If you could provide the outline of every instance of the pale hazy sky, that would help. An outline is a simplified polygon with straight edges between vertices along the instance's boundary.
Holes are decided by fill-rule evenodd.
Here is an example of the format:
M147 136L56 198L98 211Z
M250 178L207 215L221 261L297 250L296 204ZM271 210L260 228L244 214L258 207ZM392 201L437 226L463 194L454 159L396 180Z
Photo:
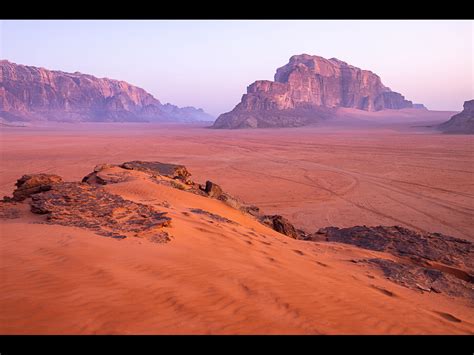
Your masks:
M419 102L434 110L461 110L463 101L474 98L474 75L473 21L354 21L304 20L293 21L261 20L204 21L195 20L117 21L6 21L0 21L0 57L17 63L70 72L79 71L97 76L123 80L143 88L164 103L168 102L181 106L189 105L202 108L215 116L232 109L250 84L256 80L272 80L276 68L286 64L290 56L303 53L319 55L328 58L335 57L361 68L370 70L381 76L384 84L415 102Z

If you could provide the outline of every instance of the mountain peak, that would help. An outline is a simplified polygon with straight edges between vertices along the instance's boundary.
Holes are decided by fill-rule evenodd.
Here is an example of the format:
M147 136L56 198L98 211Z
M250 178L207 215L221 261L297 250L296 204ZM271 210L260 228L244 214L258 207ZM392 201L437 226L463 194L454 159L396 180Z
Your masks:
M301 54L292 56L287 64L277 69L273 81L257 81L248 87L247 92L242 98L241 102L230 112L221 115L216 121L213 128L269 127L300 126L312 123L330 117L333 110L341 107L354 108L367 111L378 111L386 109L394 109L409 108L413 106L412 102L407 100L400 94L383 85L379 76L367 70L363 70L336 58L326 59L316 55Z

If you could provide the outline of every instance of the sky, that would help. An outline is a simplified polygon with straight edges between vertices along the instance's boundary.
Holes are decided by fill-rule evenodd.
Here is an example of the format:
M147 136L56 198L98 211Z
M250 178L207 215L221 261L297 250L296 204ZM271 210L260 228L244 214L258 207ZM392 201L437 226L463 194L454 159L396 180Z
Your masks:
M474 49L473 41L474 21L449 21L427 20L413 21L377 20L294 20L179 20L129 21L115 20L93 21L65 20L58 21L4 20L0 22L0 57L16 63L69 72L79 72L126 81L144 89L164 103L201 108L215 116L231 110L240 100L248 85L257 80L272 80L277 68L286 64L292 55L305 53L330 58L335 57L355 66L372 71L380 76L384 84L413 102L425 104L429 109L460 111L464 101L474 98Z

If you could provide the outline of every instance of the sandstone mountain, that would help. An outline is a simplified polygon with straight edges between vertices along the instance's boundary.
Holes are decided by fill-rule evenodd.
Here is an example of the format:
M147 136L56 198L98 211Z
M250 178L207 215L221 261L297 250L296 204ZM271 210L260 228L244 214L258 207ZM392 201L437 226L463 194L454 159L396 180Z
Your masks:
M455 115L448 121L438 126L439 129L446 133L455 133L474 134L474 98L473 100L465 101L463 106L464 110L461 112Z
M144 90L126 82L104 78L97 78L91 75L77 73L67 73L60 71L52 71L42 68L14 64L6 60L0 60L0 117L7 121L31 121L42 120L78 122L82 121L99 122L119 122L123 121L138 122L150 121L154 122L171 121L214 121L212 117L201 109L190 107L180 108L170 104L163 104Z
M338 107L353 108L368 111L378 111L386 109L392 109L413 108L413 103L405 99L401 94L394 92L382 84L380 77L370 71L360 69L335 58L327 59L317 56L304 54L291 57L289 63L277 70L273 81L259 80L249 86L240 103L230 112L220 115L213 125L214 128L241 128L282 127L301 126L329 118ZM425 108L420 104L416 105L420 108Z

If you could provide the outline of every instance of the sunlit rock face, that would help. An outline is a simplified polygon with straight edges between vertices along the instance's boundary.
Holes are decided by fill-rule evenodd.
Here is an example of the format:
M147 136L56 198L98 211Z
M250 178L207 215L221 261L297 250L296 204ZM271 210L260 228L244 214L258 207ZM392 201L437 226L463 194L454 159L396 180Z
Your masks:
M303 54L292 56L285 66L278 68L273 81L256 81L247 88L247 93L243 95L241 102L230 112L219 116L214 125L215 128L269 127L276 126L300 126L324 119L331 115L331 111L339 107L346 107L369 111L378 111L386 109L392 109L413 108L413 103L407 100L400 94L392 91L382 84L380 77L370 71L359 69L335 58L327 59L317 56ZM275 116L275 122L271 121L267 116Z
M147 121L176 121L213 120L211 116L207 114L202 110L191 107L181 108L168 104L163 105L158 100L141 88L132 85L126 82L105 78L97 78L91 75L77 73L68 73L12 63L6 60L0 60L0 116L4 119L12 121L16 120L23 121L45 120L60 121L130 121L134 122Z

